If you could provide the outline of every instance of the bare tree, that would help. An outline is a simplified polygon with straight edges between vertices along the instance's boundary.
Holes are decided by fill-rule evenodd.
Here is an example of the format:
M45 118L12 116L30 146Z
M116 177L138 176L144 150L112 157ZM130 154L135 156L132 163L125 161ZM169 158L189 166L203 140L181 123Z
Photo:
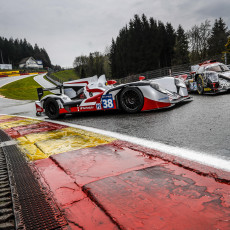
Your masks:
M210 26L211 28L210 22L211 21L207 20L199 26L196 25L192 27L192 29L187 32L187 34L189 41L190 58L191 62L192 62L205 59L206 57L207 59L208 51L208 39L209 39L211 35L211 31Z

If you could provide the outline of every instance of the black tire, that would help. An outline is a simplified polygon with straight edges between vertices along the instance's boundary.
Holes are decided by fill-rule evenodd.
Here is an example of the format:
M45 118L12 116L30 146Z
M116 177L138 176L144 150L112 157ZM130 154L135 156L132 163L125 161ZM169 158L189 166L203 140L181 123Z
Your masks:
M203 94L204 92L204 86L203 79L201 75L200 74L197 78L197 90L199 94Z
M123 110L128 113L135 113L141 111L141 110L143 107L144 103L144 99L143 95L140 90L134 87L126 87L121 93L119 97L120 107L121 105L122 110Z
M48 98L45 102L44 109L45 107L45 114L51 119L56 119L60 116L59 111L59 107L58 103L55 99L51 98Z

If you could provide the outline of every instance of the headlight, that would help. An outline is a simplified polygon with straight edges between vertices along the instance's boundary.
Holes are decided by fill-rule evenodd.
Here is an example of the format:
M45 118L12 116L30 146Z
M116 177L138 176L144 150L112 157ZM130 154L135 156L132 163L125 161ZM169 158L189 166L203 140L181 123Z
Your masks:
M152 82L150 82L150 86L154 89L162 93L167 94L167 91L159 86L159 84Z
M185 84L181 79L175 78L175 84L176 86L186 88L186 85Z
M206 73L206 75L207 79L208 79L212 82L218 82L219 80L218 74L215 72L208 72L210 73Z

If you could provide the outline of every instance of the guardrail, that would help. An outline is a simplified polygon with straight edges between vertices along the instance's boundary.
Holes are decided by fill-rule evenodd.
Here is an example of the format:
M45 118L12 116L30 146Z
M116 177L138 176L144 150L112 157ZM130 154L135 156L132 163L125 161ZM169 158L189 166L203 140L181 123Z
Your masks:
M187 65L174 66L170 67L166 67L164 68L151 71L149 71L137 74L128 76L124 78L118 79L115 80L120 84L126 83L139 80L139 76L145 76L146 79L152 79L167 76L175 76L184 74L188 74L191 70L190 69L190 65L186 64Z
M140 80L139 79L139 76L143 76L147 79L151 79L163 77L168 76L176 76L180 75L189 74L191 71L191 65L189 64L184 64L186 65L181 65L169 67L164 68L156 70L144 72L139 74L131 75L120 79L116 79L116 81L120 84L127 83ZM229 69L230 69L230 65L227 65Z
M48 76L49 75L46 76L48 80L49 80L53 83L58 86L58 85L62 85L63 82L60 82L60 81L61 80L52 75ZM54 79L55 77L56 79L57 80ZM59 81L58 81L58 80L59 80Z

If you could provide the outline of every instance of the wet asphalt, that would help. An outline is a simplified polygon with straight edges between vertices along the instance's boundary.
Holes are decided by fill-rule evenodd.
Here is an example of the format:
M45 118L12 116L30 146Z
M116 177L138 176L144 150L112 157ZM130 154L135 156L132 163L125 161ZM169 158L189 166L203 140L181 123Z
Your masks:
M72 123L106 130L155 141L174 146L182 147L200 152L204 152L212 155L216 155L226 159L230 159L230 94L220 95L202 95L192 94L193 101L188 103L182 104L169 109L159 110L155 111L143 112L136 114L127 114L120 112L105 112L77 114L66 117L63 121Z

